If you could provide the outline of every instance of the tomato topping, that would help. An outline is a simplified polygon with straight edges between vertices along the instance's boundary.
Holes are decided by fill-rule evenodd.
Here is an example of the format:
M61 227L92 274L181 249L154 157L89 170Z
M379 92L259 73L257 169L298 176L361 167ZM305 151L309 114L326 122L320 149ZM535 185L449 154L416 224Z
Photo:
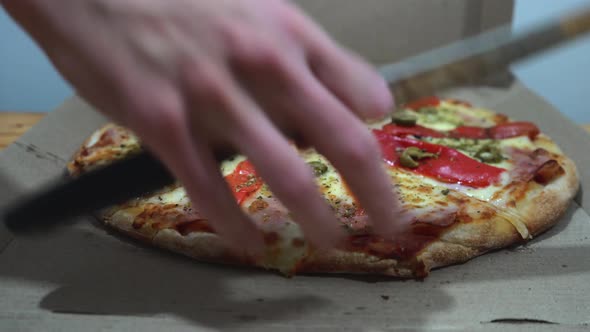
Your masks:
M431 97L427 97L423 98L417 100L406 104L405 107L410 109L417 110L421 108L428 107L435 107L439 105L441 101L438 97L432 96Z
M510 123L501 124L494 127L490 129L490 137L496 139L500 139L521 136L527 136L533 140L540 132L538 127L532 123L528 122L508 122Z
M411 126L409 127L405 126L401 126L394 124L388 124L383 127L382 130L387 133L396 136L405 136L409 135L429 137L445 137L445 135L435 130L431 129L418 125Z
M449 132L450 137L457 138L461 138L482 139L489 138L488 128L477 127L467 126L460 126Z
M408 138L397 137L380 130L373 130L381 146L383 157L388 164L395 167L403 167L400 161L400 157L405 149L411 147L416 147L427 153L437 154L437 157L429 157L419 160L416 168L408 168L415 172L438 180L443 182L460 184L472 187L485 187L494 184L500 180L500 176L505 170L500 168L485 164L468 157L456 150L445 146L429 143Z
M226 179L236 199L239 205L262 186L262 179L257 174L253 166L249 161L246 160L239 163L233 173L229 174Z
M459 105L467 107L472 107L472 105L468 102L461 100L456 99L452 99L448 98L450 99L446 99L444 100L452 104Z

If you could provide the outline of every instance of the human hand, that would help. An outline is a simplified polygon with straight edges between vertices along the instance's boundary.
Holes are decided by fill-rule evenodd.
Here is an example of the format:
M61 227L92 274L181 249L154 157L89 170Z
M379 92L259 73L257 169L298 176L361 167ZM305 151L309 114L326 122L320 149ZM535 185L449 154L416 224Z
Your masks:
M104 113L135 131L149 148L164 162L183 184L197 209L210 220L215 230L228 244L252 253L260 250L263 241L255 226L242 213L220 173L212 151L219 146L231 146L247 156L276 195L293 214L311 243L321 247L334 245L342 235L332 212L319 194L310 167L301 160L281 131L296 133L329 159L340 172L372 220L373 226L378 232L389 233L396 216L391 181L382 168L379 146L360 118L384 116L392 106L392 100L385 84L370 66L338 46L290 2L279 0L63 0L59 1L19 0L2 3L40 44L58 69L83 97Z

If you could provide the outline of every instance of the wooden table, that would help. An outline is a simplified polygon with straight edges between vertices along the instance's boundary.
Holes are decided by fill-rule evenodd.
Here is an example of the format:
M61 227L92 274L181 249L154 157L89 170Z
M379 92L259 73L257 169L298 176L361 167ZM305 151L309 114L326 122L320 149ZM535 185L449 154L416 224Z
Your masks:
M5 112L0 112L0 150L5 148L33 126L46 114L44 113L27 113Z
M5 148L33 126L46 114L44 113L27 113L5 112L0 112L0 150ZM586 124L582 126L590 133L590 124Z

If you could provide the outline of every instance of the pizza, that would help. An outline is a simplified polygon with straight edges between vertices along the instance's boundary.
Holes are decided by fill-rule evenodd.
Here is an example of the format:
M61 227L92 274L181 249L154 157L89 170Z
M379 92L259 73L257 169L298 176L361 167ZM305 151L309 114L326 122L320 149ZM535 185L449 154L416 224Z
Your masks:
M430 97L403 106L390 117L367 123L381 146L384 165L401 200L402 212L398 220L390 221L403 224L402 232L391 238L384 238L373 232L364 211L330 162L312 148L299 148L300 155L314 172L319 190L333 210L347 235L345 243L333 249L318 249L309 244L286 208L273 195L271 190L245 156L236 156L221 163L220 168L239 205L264 234L265 250L263 256L251 257L225 248L211 226L216 220L208 220L193 208L181 184L177 183L148 194L100 211L99 218L107 226L153 245L204 261L260 267L277 271L289 276L299 273L366 273L408 278L424 278L432 269L463 262L489 251L526 242L554 225L567 208L579 188L578 174L574 163L562 153L558 146L533 123L513 120L506 116L456 100ZM68 165L69 174L76 176L142 150L141 142L129 129L109 123L87 139Z

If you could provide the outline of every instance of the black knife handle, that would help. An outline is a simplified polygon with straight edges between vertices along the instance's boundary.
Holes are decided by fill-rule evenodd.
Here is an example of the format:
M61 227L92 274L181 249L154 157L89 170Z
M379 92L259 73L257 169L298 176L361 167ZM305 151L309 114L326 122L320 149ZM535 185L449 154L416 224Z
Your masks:
M39 226L50 226L59 222L119 203L129 199L161 188L174 182L174 178L164 165L148 152L143 151L137 154L90 172L83 174L76 178L62 181L41 192L35 194L24 199L19 199L15 205L7 209L4 216L4 222L12 232L26 232L44 228Z

